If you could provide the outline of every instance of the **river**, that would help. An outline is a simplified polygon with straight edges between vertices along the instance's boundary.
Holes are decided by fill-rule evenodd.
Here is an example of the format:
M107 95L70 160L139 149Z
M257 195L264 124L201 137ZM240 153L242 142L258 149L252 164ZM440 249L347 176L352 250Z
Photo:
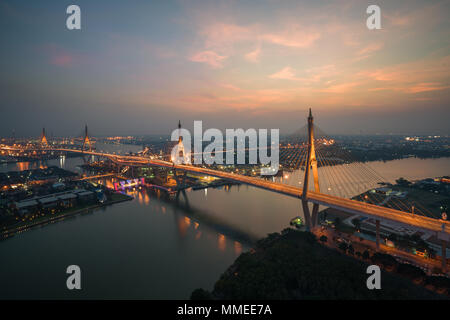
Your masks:
M188 299L194 289L200 287L211 290L215 282L240 253L249 249L249 245L238 241L218 228L194 221L188 217L192 211L218 218L226 224L228 229L235 229L259 237L271 232L278 232L287 226L292 217L302 214L298 200L251 187L241 185L223 189L209 189L187 192L189 208L182 197L179 202L165 200L145 191L134 192L134 200L102 208L96 211L22 233L0 243L0 299L70 299L74 298L91 299ZM371 168L382 173L386 180L392 181L402 176L411 179L440 176L450 174L450 158L420 160L413 158L399 160L370 163ZM47 165L56 165L70 170L81 171L76 166L82 162L81 158L61 158L42 163L25 163L2 165L0 171L21 170ZM66 267L73 264L80 266L82 275L82 290L69 291L66 287ZM98 145L97 150L122 152L139 151L140 147L128 145ZM287 174L276 180L295 185L301 181L302 171ZM336 184L326 185L323 181L325 190L339 188ZM321 167L319 174L326 175Z

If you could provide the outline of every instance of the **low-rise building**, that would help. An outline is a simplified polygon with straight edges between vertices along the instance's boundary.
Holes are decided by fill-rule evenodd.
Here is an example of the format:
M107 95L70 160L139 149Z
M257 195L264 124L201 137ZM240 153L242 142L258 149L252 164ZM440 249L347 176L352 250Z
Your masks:
M58 198L60 200L60 204L65 207L70 207L74 205L78 196L73 193L67 193L65 194L59 195Z
M58 205L58 201L59 201L57 197L51 196L50 197L46 197L38 199L39 202L42 206L42 208L47 209L56 207Z
M87 202L94 201L95 199L95 193L91 191L82 191L84 192L79 192L77 195L79 200L82 202Z
M14 205L17 210L18 214L21 216L32 213L35 213L38 209L38 207L39 203L35 200L27 200L25 201L15 202Z

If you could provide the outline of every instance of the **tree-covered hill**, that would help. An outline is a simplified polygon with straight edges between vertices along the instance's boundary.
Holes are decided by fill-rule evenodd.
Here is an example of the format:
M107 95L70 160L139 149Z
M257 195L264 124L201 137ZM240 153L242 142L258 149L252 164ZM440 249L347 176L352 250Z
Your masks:
M224 299L445 299L446 297L435 293L415 284L410 280L399 275L382 271L381 280L381 290L369 290L365 284L369 276L366 272L368 263L349 257L319 244L313 235L309 233L286 229L282 234L274 233L259 241L254 250L241 254L234 263L221 277L216 283L214 289L211 294L201 289L194 290L191 299L207 298Z

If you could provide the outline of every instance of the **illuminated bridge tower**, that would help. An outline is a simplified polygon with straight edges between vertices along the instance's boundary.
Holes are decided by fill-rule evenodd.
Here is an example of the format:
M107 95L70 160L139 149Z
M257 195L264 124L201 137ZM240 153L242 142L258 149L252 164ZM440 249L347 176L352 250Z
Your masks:
M179 136L177 145L175 146L176 150L176 154L172 154L172 160L174 164L190 164L189 157L191 156L188 154L186 154L183 142L183 138L181 134L181 122L179 119L178 128L178 132ZM177 200L180 190L184 195L184 196L187 201L187 197L185 193L186 181L187 172L185 171L180 175L175 168L173 174L177 184Z
M184 148L183 138L181 134L181 122L179 119L178 129L179 137L177 146L177 150L178 154L177 153L178 159L173 159L179 161L181 158L183 163L187 164L186 163L190 164L189 158L187 158L191 155L186 154L185 147Z
M180 133L179 137L178 144L182 146L183 146L183 149L184 149L183 143L182 145L182 137ZM181 122L179 119L178 130L181 130Z
M89 145L89 147L88 151L91 151L92 149L91 141L88 134L88 127L86 123L85 128L85 130L83 142L82 149L84 152L86 145Z
M41 138L41 145L44 146L48 146L48 141L46 137L45 128L42 129Z
M314 134L314 126L312 113L310 107L309 111L308 124L308 146L306 163L305 168L304 184L303 188L302 201L302 205L305 217L306 225L310 230L316 226L317 222L317 218L319 206L318 204L313 204L312 213L311 217L307 200L308 198L308 192L310 172L312 169L314 184L314 192L320 192L318 173L317 160L315 151Z

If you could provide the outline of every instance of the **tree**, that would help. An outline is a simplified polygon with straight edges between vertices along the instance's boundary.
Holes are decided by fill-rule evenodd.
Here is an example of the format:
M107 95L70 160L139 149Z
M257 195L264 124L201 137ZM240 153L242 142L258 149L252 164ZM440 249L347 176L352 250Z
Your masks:
M400 177L400 178L396 180L397 185L405 187L407 187L411 185L411 182L407 180L402 177Z
M365 250L362 255L362 257L364 260L368 260L370 258L370 254L369 254L368 250Z
M442 274L442 269L438 267L433 267L432 272L434 274Z
M382 265L389 271L395 270L397 268L398 264L397 260L392 256L388 254L377 252L376 253L372 255L371 260L374 264L380 264Z
M201 288L196 288L192 293L190 299L193 300L212 300L212 298L211 294L207 291Z
M350 255L353 255L354 253L354 249L352 245L350 244L348 247L348 251Z
M397 272L411 279L415 282L419 283L423 281L426 277L426 275L423 270L415 266L408 264L401 263L398 267Z
M327 242L327 236L323 235L322 235L319 239L323 244Z
M345 254L346 250L347 252L348 246L345 242L341 242L338 247L338 248L344 252Z

